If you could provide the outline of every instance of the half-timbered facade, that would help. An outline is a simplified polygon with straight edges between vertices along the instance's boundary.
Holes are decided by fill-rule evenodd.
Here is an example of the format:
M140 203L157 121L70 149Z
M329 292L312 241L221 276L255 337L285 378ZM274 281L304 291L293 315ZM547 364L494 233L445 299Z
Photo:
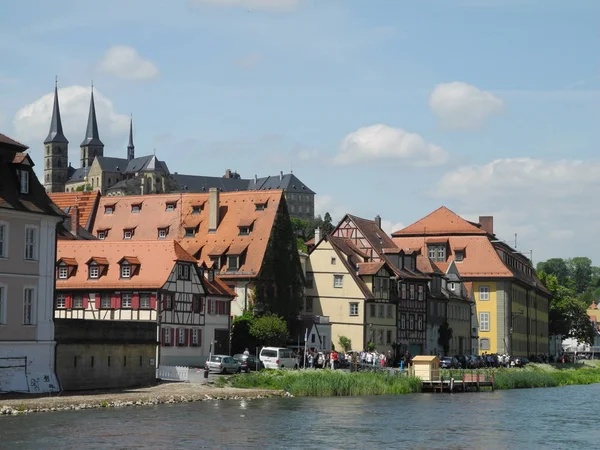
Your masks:
M91 241L59 241L57 255L57 276L55 302L55 317L62 319L84 319L157 322L158 328L158 337L160 344L157 361L164 365L200 365L203 360L204 349L203 342L205 290L194 258L184 251L178 243L172 240L158 241L129 242L116 245L107 241L95 240Z
M424 354L426 349L427 305L426 299L429 277L418 270L416 259L416 252L401 250L381 228L381 219L378 215L374 221L347 214L342 219L332 233L333 236L342 237L348 240L364 254L368 262L384 261L393 272L397 295L396 322L396 339L394 348L397 356L407 351L413 355Z

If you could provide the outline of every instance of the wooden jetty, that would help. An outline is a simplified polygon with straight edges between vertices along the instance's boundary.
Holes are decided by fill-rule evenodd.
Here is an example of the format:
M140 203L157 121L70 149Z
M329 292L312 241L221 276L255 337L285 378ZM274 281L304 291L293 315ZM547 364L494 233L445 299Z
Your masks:
M447 392L451 393L456 392L468 392L479 391L483 388L490 388L493 392L495 383L493 372L489 374L478 372L474 372L470 373L456 374L459 376L450 376L446 378L442 377L438 380L434 380L422 381L422 392Z

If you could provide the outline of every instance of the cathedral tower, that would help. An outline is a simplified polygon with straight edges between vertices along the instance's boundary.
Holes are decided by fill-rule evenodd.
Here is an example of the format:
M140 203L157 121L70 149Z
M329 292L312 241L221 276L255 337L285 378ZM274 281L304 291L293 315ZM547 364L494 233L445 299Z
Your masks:
M51 122L48 136L44 141L44 186L47 192L65 192L65 184L68 180L68 141L63 132L62 124L59 106L57 83L55 83L54 100Z
M133 141L132 122L132 117L130 120L129 141L127 148L127 158L129 162L135 158L135 153L134 151L135 149Z
M81 151L81 168L90 167L96 156L103 156L104 145L101 141L99 137L93 92L93 85L92 88L91 99L85 138L80 145Z

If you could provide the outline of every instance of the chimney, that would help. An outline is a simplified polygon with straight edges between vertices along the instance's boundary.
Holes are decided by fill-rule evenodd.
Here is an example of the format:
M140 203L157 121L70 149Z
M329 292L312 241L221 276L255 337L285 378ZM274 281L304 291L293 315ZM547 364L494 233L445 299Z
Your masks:
M232 178L232 174L230 169L226 169L224 178Z
M316 228L314 234L314 242L316 246L321 239L321 236L320 229L318 228Z
M259 182L258 181L258 178L256 174L255 173L254 181L255 179L255 183Z
M374 220L378 228L381 229L381 216L377 215L376 217L375 215L375 220Z
M208 201L209 205L209 233L213 233L216 231L219 224L219 192L218 188L209 188L209 197Z
M283 171L280 171L280 177L279 175L280 182L283 178Z
M74 236L78 236L79 220L79 210L77 206L74 206L71 213L71 232Z
M481 228L489 234L492 235L494 234L493 220L493 216L480 216L479 218L479 222L481 226Z

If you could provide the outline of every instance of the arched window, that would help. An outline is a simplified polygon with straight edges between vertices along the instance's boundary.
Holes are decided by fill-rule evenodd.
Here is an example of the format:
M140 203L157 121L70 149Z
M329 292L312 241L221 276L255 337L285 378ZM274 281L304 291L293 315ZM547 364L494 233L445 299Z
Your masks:
M48 158L46 161L46 168L49 168L50 166L50 161Z

